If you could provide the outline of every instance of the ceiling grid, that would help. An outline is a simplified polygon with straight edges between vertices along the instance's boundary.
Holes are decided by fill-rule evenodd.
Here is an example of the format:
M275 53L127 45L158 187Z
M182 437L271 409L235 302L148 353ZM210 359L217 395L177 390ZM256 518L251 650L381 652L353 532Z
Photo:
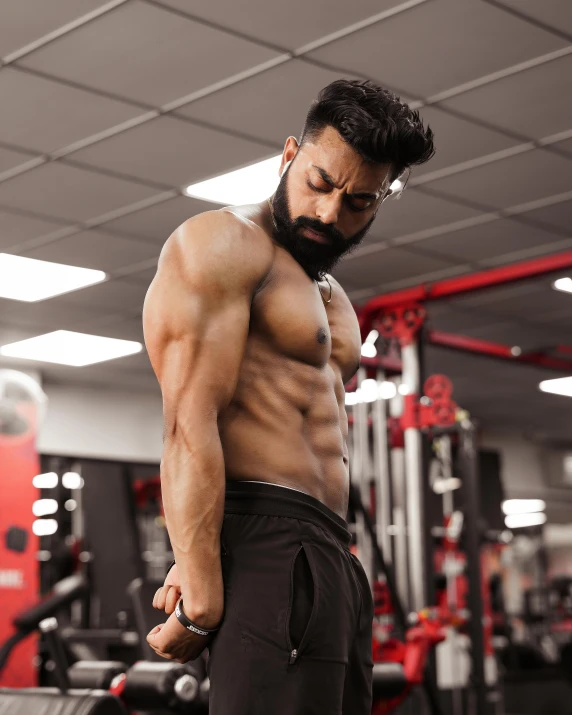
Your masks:
M53 0L47 13L42 0L7 0L0 12L0 91L3 101L0 130L0 245L4 252L101 268L111 276L105 284L29 307L3 303L0 337L32 335L59 315L63 325L120 336L121 325L129 335L143 337L137 323L143 298L164 239L185 219L214 205L184 197L183 186L279 153L288 134L299 134L309 102L320 88L338 76L369 78L393 90L417 109L436 131L436 159L414 173L403 199L385 204L364 245L335 272L354 301L360 302L377 293L562 250L572 244L572 104L568 87L572 69L572 11L566 0L538 4L531 0L365 0L350 4L293 0L285 10L261 0L249 0L249 12L234 4L195 0L191 8L187 0L86 0L80 17L75 0ZM154 378L144 355L81 371L87 381L131 384L153 390ZM474 320L480 335L495 334L509 319L500 304L488 309L486 323L472 311L452 305L441 312L443 323L463 319L468 333ZM542 320L514 314L512 321L534 334ZM552 298L548 287L528 310L541 310ZM47 368L47 377L65 381L64 370ZM566 296L558 296L558 315L566 315Z

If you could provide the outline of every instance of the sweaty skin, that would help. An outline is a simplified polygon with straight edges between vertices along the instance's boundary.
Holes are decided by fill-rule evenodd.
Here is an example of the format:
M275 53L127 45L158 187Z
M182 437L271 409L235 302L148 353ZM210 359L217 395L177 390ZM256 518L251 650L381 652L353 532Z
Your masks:
M298 489L320 500L344 519L347 513L349 478L344 384L355 374L360 362L361 340L356 313L339 283L331 277L332 301L325 306L320 295L329 298L329 285L313 281L289 252L273 239L270 210L265 203L207 212L185 222L165 243L156 275L146 297L143 318L147 350L162 390L165 428L161 473L163 501L167 525L177 565L155 597L154 606L171 614L166 623L152 630L147 642L162 656L182 661L196 657L207 644L189 636L171 612L180 593L186 614L198 627L215 628L221 620L224 606L220 556L220 533L224 511L225 480L257 480ZM301 148L290 137L283 156L283 165L301 151L292 183L303 201L302 211L327 223L360 228L376 209L352 219L343 197L347 187L366 178L376 186L388 183L389 169L368 168L344 145ZM325 185L302 194L303 171L316 183L314 163L319 162L338 178L336 187ZM335 143L337 137L326 134L325 140Z

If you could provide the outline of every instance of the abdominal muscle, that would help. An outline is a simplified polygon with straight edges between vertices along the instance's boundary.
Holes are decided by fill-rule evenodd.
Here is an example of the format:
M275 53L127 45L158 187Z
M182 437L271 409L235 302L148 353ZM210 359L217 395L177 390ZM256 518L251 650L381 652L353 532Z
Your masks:
M264 370L262 365L244 365L236 392L230 405L219 417L219 429L224 456L226 476L227 480L258 481L279 485L300 491L314 497L345 519L347 514L349 479L346 442L347 424L341 379L330 365L315 367L273 355L272 370Z

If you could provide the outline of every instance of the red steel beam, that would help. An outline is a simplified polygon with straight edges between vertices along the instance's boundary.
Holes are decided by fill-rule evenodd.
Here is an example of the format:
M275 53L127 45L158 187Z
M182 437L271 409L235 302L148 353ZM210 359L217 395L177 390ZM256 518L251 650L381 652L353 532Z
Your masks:
M561 253L508 265L467 275L418 286L378 296L370 300L360 312L360 322L364 328L368 327L375 314L384 309L410 303L433 301L531 278L565 269L572 268L572 250Z
M524 353L515 355L512 347L463 335L452 334L441 331L432 330L427 332L426 339L428 343L433 345L472 353L494 358L504 359L516 363L530 365L572 374L572 361L553 357L543 352Z

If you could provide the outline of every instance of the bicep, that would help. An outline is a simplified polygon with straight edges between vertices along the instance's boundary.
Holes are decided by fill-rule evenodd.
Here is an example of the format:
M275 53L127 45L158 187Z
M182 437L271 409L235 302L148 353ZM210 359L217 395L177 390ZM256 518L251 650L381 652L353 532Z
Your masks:
M189 261L175 240L161 259L157 273L146 297L143 317L146 347L163 394L165 421L169 423L183 416L186 421L193 415L217 415L228 406L235 391L248 334L253 281L250 276L229 269L219 251L207 252L204 257L193 251Z

